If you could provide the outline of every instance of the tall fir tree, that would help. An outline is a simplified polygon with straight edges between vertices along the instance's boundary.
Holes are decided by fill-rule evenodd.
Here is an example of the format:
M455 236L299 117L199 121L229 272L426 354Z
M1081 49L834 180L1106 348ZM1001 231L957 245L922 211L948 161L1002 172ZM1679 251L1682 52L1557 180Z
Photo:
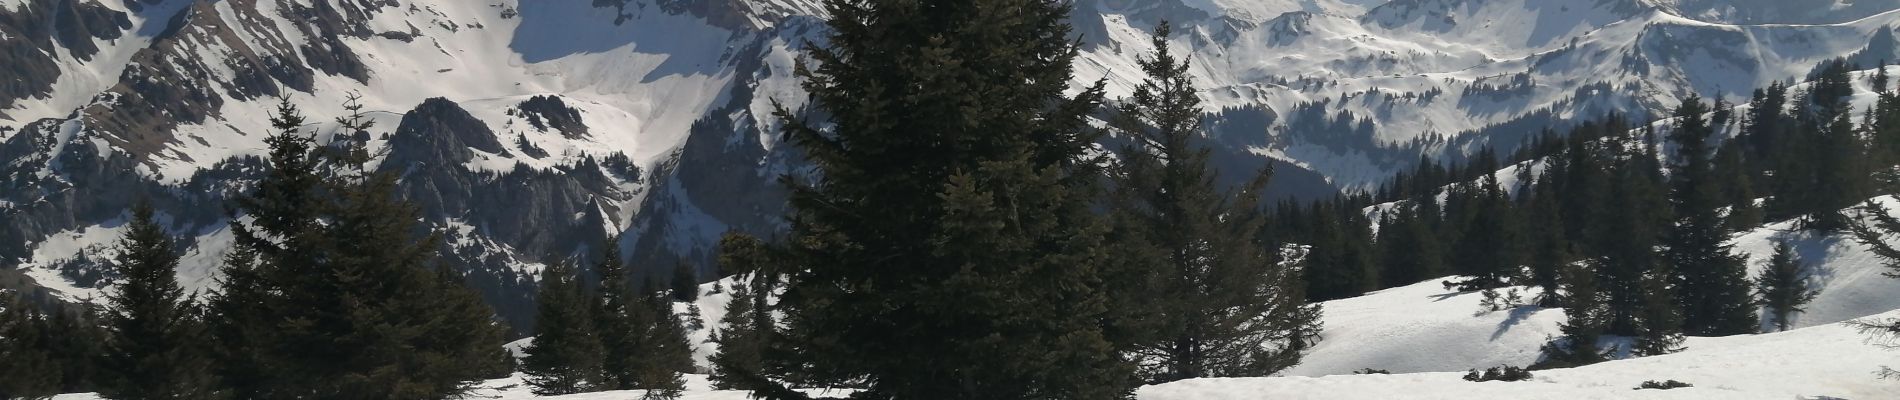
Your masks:
M238 251L225 261L247 265L227 265L226 288L212 302L220 335L225 335L236 364L260 370L240 371L226 378L236 396L248 398L340 397L345 398L445 398L466 393L474 382L497 369L502 330L487 307L456 278L437 269L433 261L437 243L432 235L420 237L416 207L395 197L395 174L365 171L363 159L348 157L325 158L309 136L299 133L304 118L285 100L272 122L280 131L268 139L270 169L257 188L237 198L245 218L233 218L232 227Z
M1435 208L1421 203L1435 200L1426 198L1400 203L1381 223L1375 241L1380 249L1381 269L1379 275L1382 287L1394 287L1407 285L1442 276L1446 273L1444 263L1445 257L1441 242L1432 226L1436 216Z
M673 310L671 296L668 291L655 289L642 296L638 312L644 315L638 319L641 336L638 341L640 356L644 358L635 371L639 389L645 389L644 399L678 399L684 389L682 373L693 370L692 350L679 317Z
M1130 214L1150 228L1144 244L1164 255L1163 262L1149 267L1160 269L1160 293L1153 293L1162 305L1158 316L1165 321L1156 341L1136 348L1135 357L1154 361L1141 372L1145 379L1155 382L1221 376L1266 376L1299 363L1300 351L1317 338L1319 307L1305 303L1298 276L1290 264L1277 262L1277 255L1258 237L1266 218L1259 210L1259 197L1272 172L1263 169L1248 184L1231 192L1220 190L1209 162L1210 150L1202 144L1201 101L1189 73L1189 60L1177 58L1167 42L1171 27L1164 21L1153 32L1154 53L1137 61L1148 76L1120 108L1111 125L1133 142L1120 150L1122 166L1115 175L1120 192L1133 197L1115 211Z
M604 359L601 364L603 374L602 389L631 390L640 388L640 372L643 365L649 362L641 351L642 342L640 338L644 324L637 319L641 316L639 298L630 282L629 273L617 245L618 239L614 238L602 243L603 254L593 269L597 279L595 293L589 302L593 306L592 316L600 344L604 347Z
M1566 314L1566 321L1559 326L1562 336L1544 345L1542 349L1548 358L1536 368L1561 368L1585 365L1606 361L1610 352L1599 348L1599 343L1609 323L1609 313L1604 294L1597 286L1598 274L1589 266L1574 266L1563 269L1560 278L1564 295L1558 298Z
M1454 200L1466 203L1456 209L1464 211L1454 218L1464 224L1453 251L1452 262L1461 274L1468 275L1465 279L1447 283L1463 291L1495 289L1514 283L1519 275L1525 260L1518 220L1519 214L1494 174L1485 174L1476 185L1461 185L1462 189L1454 190ZM1481 154L1481 159L1489 159L1491 153L1487 150ZM1496 162L1479 162L1480 168L1484 165L1496 165Z
M1529 283L1540 288L1537 305L1543 307L1564 307L1562 287L1565 272L1574 260L1574 253L1571 242L1565 235L1567 229L1563 225L1565 211L1561 209L1560 197L1556 168L1548 167L1546 171L1530 188L1530 203L1525 213L1528 224L1526 241L1528 249L1527 258Z
M1789 139L1786 137L1792 123L1787 113L1789 95L1787 86L1781 82L1773 82L1768 87L1755 90L1751 98L1740 138L1744 145L1746 158L1764 166L1773 166L1778 164L1779 156L1788 149ZM1753 177L1762 177L1754 173Z
M859 399L943 399L1118 398L1134 388L1133 368L1118 356L1100 326L1107 312L1100 269L1104 264L1103 223L1092 211L1102 162L1088 151L1098 133L1083 118L1102 104L1100 84L1067 97L1078 45L1065 21L1072 5L1057 0L976 0L903 2L826 2L832 32L826 46L807 49L814 63L800 68L805 87L831 124L826 128L781 109L787 135L812 161L817 177L809 183L787 178L791 188L791 227L780 264L795 268L779 305L786 318L785 341L808 377L820 384L865 383Z
M103 364L106 374L98 390L101 396L110 399L222 399L209 357L208 339L193 300L179 285L176 274L179 258L171 238L154 218L154 211L149 203L140 202L133 208L131 219L112 264L122 279L107 297L110 306L105 317L110 335Z
M1673 353L1681 351L1684 338L1682 331L1683 315L1670 291L1666 278L1652 277L1641 282L1644 289L1642 295L1643 306L1636 312L1639 320L1632 345L1632 353L1638 356L1649 356Z
M720 320L714 341L718 346L717 351L708 359L713 368L708 378L717 390L755 390L764 389L747 377L765 370L764 359L764 333L757 324L762 311L753 308L754 296L748 286L736 285L731 291L724 316Z
M1659 354L1676 348L1680 340L1680 313L1670 289L1666 261L1659 248L1671 219L1670 207L1656 156L1647 141L1635 141L1628 137L1619 137L1609 150L1616 161L1615 173L1618 184L1612 188L1611 201L1621 207L1621 212L1611 213L1593 238L1596 270L1595 286L1601 291L1606 314L1603 323L1604 334L1637 337L1636 350L1645 354Z
M1794 252L1790 244L1784 241L1776 243L1775 252L1762 271L1755 279L1755 292L1766 314L1777 330L1786 331L1791 325L1791 319L1794 314L1804 312L1804 306L1818 296L1819 289L1810 287L1805 265Z
M1877 100L1871 115L1872 126L1867 128L1873 170L1883 183L1890 185L1899 180L1893 167L1900 164L1900 92L1895 92L1892 79L1888 74L1887 69L1884 65L1878 72L1872 88L1877 95Z
M218 359L221 379L234 398L271 398L294 397L298 393L277 391L289 360L281 360L278 340L281 317L275 309L287 307L278 295L284 288L277 278L279 269L309 269L292 265L316 260L315 243L318 239L318 213L323 206L319 197L319 161L314 155L315 140L299 132L306 119L288 100L280 102L271 120L275 132L265 139L269 169L251 192L234 200L236 210L229 211L235 221L241 215L249 215L249 224L233 223L234 247L220 265L219 290L207 301L211 314L217 316L208 321L221 346Z
M1677 153L1671 166L1671 200L1675 216L1665 243L1674 291L1682 314L1684 334L1704 336L1721 336L1756 332L1759 326L1748 284L1747 270L1743 258L1734 254L1727 242L1729 229L1719 210L1725 205L1713 164L1714 148L1711 142L1714 133L1705 116L1710 110L1699 97L1690 96L1675 110L1673 128L1668 137Z
M790 357L773 357L769 355L775 344L782 344L783 340L777 340L778 321L772 315L772 295L778 291L785 273L767 261L773 259L770 253L779 249L745 233L729 232L722 237L717 260L722 271L740 279L733 287L733 301L745 301L747 305L728 304L728 317L722 318L722 324L728 329L735 329L731 333L721 332L718 341L720 351L711 358L713 382L717 385L759 391L775 389L771 383L765 380L767 376L786 377L788 381L805 381L794 376L797 368L781 363ZM742 322L730 321L734 312L749 319Z
M605 389L619 389L608 386L612 377L603 373L603 359L617 355L604 348L599 333L605 333L607 329L597 329L593 313L589 310L594 307L584 292L578 276L566 260L551 263L542 271L536 297L537 306L536 332L532 346L528 347L521 362L521 371L527 376L524 380L536 395L548 396L579 393Z
M1320 201L1313 204L1305 214L1308 250L1301 260L1308 301L1317 302L1358 296L1378 288L1378 276L1373 252L1370 244L1374 243L1367 221L1355 211L1347 210L1343 202Z

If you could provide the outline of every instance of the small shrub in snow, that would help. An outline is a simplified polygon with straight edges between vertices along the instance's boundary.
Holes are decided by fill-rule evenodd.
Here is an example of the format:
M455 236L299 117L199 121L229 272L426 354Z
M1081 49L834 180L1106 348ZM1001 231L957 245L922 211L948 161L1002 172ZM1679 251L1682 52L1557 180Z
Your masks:
M1678 388L1694 387L1691 384L1674 380L1668 380L1660 382L1652 380L1644 382L1634 390L1655 389L1664 390Z
M1527 304L1520 290L1516 288L1511 288L1506 290L1492 289L1487 289L1482 291L1483 300L1480 303L1480 307L1484 310L1479 313L1494 312L1519 307Z
M1366 368L1364 368L1359 370L1353 371L1355 375L1356 374L1362 375L1371 374L1390 374L1390 370Z
M1474 369L1469 371L1462 379L1474 382L1503 381L1507 382L1528 380L1532 378L1532 373L1522 368L1513 366L1502 366L1489 368L1481 373Z

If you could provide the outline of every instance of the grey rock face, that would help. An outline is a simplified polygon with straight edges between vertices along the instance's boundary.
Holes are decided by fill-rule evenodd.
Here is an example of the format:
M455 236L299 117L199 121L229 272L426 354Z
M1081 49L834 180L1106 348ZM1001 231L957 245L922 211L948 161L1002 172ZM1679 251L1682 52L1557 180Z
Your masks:
M565 103L561 96L555 95L535 96L517 105L515 109L519 115L525 117L533 127L539 131L545 132L550 129L561 132L565 137L574 138L588 135L588 128L579 112Z
M0 9L0 69L9 79L0 79L0 109L6 109L22 98L48 95L61 72L56 61L60 48L81 61L90 60L99 50L94 40L119 39L132 24L124 13L104 7L95 1L71 0L30 0L16 10Z

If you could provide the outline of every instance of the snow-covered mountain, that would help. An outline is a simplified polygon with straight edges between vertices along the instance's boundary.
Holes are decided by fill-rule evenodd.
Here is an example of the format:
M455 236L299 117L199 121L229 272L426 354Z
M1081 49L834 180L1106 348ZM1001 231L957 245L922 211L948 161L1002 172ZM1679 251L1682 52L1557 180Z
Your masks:
M228 242L224 197L258 169L269 109L283 96L311 114L320 140L363 140L384 153L379 168L403 174L403 190L445 236L449 260L467 271L506 316L525 316L529 278L551 256L589 256L609 237L648 270L667 270L682 258L703 265L718 234L731 230L771 233L784 200L774 178L799 169L798 154L779 143L769 111L775 99L795 108L804 100L791 71L802 46L825 37L818 0L0 0L0 136L0 285L73 300L93 299L111 280L95 262L122 227L126 207L139 197L153 200L173 231L191 238L181 275L192 288L205 289ZM1897 0L1078 0L1071 20L1086 44L1075 74L1078 86L1104 78L1114 94L1125 94L1141 75L1133 63L1148 50L1147 30L1163 19L1179 25L1174 45L1193 50L1196 78L1204 87L1221 167L1235 171L1280 163L1274 195L1322 196L1375 183L1424 154L1458 157L1482 146L1511 147L1538 130L1613 112L1655 116L1690 92L1733 99L1771 81L1803 77L1821 60L1846 56L1867 63L1899 57ZM340 132L332 119L355 94L377 124L364 134Z

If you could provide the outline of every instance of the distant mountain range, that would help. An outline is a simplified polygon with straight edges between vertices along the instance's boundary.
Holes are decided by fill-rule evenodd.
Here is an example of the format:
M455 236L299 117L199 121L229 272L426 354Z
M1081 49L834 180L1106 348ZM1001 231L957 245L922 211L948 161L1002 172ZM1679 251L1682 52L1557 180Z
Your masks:
M826 38L817 0L0 0L0 240L0 286L65 300L95 300L112 279L96 261L117 237L131 201L151 198L175 233L190 239L181 275L191 288L209 289L216 262L228 246L226 196L260 171L268 111L283 96L310 113L320 140L361 137L384 154L379 169L403 174L403 190L445 236L445 259L465 270L504 315L517 320L530 314L531 275L554 257L592 257L610 237L646 271L663 271L689 261L710 280L711 246L728 229L771 235L785 200L775 178L803 171L797 151L780 143L770 111L773 100L798 109L805 100L792 71L802 46ZM1174 46L1193 50L1193 74L1204 87L1218 162L1227 172L1279 166L1272 195L1314 198L1375 184L1425 155L1456 160L1485 146L1509 149L1542 130L1617 112L1637 120L1658 116L1691 92L1736 101L1769 82L1804 78L1821 61L1845 56L1867 67L1900 57L1898 0L1078 0L1071 21L1084 46L1074 70L1077 85L1105 79L1113 96L1125 95L1142 76L1134 61L1148 50L1147 31L1164 19L1177 25ZM359 95L376 124L365 133L343 132L331 121L351 95Z

